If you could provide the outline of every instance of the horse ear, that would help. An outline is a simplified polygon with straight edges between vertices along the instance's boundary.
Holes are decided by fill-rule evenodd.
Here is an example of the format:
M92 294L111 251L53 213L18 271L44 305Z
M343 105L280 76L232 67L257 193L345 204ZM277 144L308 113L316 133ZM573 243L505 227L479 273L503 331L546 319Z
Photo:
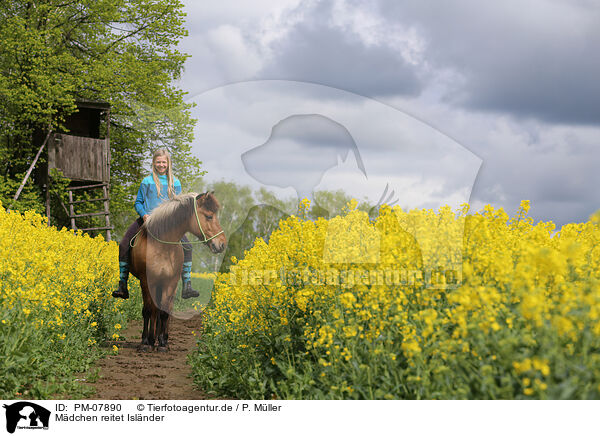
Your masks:
M203 194L199 194L194 198L197 200L199 200L207 194L208 193L201 193Z
M215 191L214 192L214 190L209 192L212 194L213 196Z

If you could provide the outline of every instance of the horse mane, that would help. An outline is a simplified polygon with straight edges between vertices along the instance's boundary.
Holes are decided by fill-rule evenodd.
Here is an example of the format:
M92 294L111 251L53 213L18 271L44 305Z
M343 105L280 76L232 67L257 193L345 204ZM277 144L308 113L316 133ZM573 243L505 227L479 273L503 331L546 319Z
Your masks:
M198 194L192 192L178 195L156 207L148 218L143 227L151 232L151 234L159 238L169 231L184 224L194 212L195 200ZM214 213L218 212L220 205L218 201L211 192L207 192L201 199L200 205L209 211Z

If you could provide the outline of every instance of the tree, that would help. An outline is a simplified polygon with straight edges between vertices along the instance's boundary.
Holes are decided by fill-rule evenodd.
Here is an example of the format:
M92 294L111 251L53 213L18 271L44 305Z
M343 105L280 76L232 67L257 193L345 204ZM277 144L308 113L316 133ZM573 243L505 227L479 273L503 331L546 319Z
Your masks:
M308 215L310 218L315 219L321 216L327 218L329 218L341 214L352 199L352 197L342 190L330 191L321 190L314 193L314 200ZM366 212L369 212L373 206L368 201L366 198L361 202L360 202L357 208Z
M88 0L82 1L48 0L42 1L0 0L0 186L0 199L6 208L40 144L34 140L36 132L62 129L65 118L76 109L75 100L80 99L104 100L111 104L111 211L113 215L134 216L133 202L142 174L143 165L156 147L166 147L173 153L176 174L188 186L201 175L199 160L192 156L190 147L194 122L189 113L190 105L184 102L185 93L174 86L173 81L179 78L187 55L176 50L177 43L186 33L182 2L174 0ZM21 201L14 208L42 208L43 189L40 177L34 176L24 190ZM125 219L117 226L122 230L129 220Z
M209 190L214 191L216 196L221 204L221 209L219 213L219 220L228 239L228 245L231 246L231 235L234 234L243 223L249 210L256 204L250 186L243 186L239 185L234 182L220 181L209 184L202 180L194 184L192 190L199 192L204 192ZM215 271L223 258L223 255L215 256L207 250L199 249L194 251L194 265L198 268Z
M228 239L228 244L225 253L215 256L207 250L198 249L194 251L194 268L211 271L219 270L223 272L228 270L231 264L231 256L242 259L245 252L253 247L256 238L263 238L267 243L272 232L278 228L280 220L285 219L289 216L287 212L297 210L296 198L279 198L263 187L257 190L253 190L248 186L239 185L234 182L222 181L210 183L200 179L191 189L200 193L209 190L214 191L221 204L221 209L219 213L219 220ZM315 200L308 211L307 218L313 220L319 217L329 218L341 214L352 198L342 190L336 191L318 191L314 193ZM358 208L366 212L373 211L373 207L366 199L359 204Z

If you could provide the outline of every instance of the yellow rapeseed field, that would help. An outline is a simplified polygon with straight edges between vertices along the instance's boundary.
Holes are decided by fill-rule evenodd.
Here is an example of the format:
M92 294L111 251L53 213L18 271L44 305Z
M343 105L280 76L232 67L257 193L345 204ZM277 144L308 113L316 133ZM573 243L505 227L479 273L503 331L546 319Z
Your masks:
M585 223L564 225L558 232L552 222L535 222L528 216L529 202L524 201L515 217L489 206L471 215L467 204L457 211L449 209L408 211L384 206L374 221L350 203L344 216L313 221L305 219L302 211L310 206L305 200L300 214L282 221L267 243L257 238L254 247L225 274L220 274L215 281L214 306L208 313L205 331L193 360L196 382L210 392L247 398L422 398L431 399L600 398L600 212Z
M61 391L75 388L65 383L73 371L83 371L98 354L98 342L106 338L118 339L120 330L135 303L114 300L110 293L117 285L119 276L117 259L118 245L114 242L106 242L101 236L94 238L65 229L60 230L47 226L47 218L32 212L8 212L0 205L0 353L3 357L0 364L1 381L0 394L4 398L24 396L43 398Z

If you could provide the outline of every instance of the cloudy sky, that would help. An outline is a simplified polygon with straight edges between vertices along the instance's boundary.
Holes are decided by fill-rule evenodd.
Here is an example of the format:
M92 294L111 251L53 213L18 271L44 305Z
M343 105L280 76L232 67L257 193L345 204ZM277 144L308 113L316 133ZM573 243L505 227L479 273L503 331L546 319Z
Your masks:
M522 199L532 200L531 216L560 224L583 221L600 207L600 152L600 55L600 4L595 0L543 0L488 2L461 0L432 2L387 0L359 1L318 1L276 0L200 2L186 0L188 36L179 47L191 56L179 86L188 92L198 121L193 151L204 163L208 180L230 180L267 187L283 195L305 195L313 189L343 189L353 195L377 201L386 188L403 207L432 207L469 201L474 209L490 203L513 214Z

